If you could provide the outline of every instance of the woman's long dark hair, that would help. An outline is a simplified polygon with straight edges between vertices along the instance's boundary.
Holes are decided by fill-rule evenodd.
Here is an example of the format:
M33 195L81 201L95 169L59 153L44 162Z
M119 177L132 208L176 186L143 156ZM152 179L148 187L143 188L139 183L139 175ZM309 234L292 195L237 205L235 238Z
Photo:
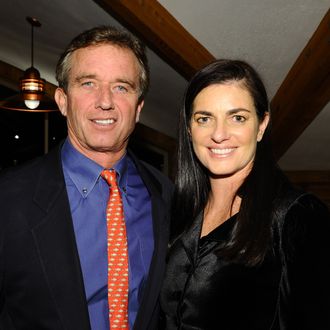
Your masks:
M236 81L242 83L252 96L259 121L263 120L265 115L269 110L269 104L267 94L263 83L257 72L248 63L238 60L217 60L208 65L195 74L188 85L184 98L183 106L180 113L179 126L178 163L173 213L172 238L176 238L189 227L194 219L206 206L210 191L210 185L208 172L195 156L189 134L194 100L201 90L213 84L222 84ZM270 137L270 124L269 124L260 142L258 142L253 166L249 174L237 192L242 200L236 223L229 239L221 248L219 252L226 259L252 266L261 262L267 253L272 237L271 226L273 219L273 202L286 181L284 174L279 170L273 158Z

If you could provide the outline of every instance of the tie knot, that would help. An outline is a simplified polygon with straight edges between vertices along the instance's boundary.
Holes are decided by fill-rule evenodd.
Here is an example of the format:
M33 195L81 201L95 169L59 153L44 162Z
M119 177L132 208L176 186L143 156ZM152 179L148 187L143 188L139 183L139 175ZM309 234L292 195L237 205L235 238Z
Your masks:
M116 171L113 169L109 169L111 170L103 170L101 173L101 177L111 186L116 185Z

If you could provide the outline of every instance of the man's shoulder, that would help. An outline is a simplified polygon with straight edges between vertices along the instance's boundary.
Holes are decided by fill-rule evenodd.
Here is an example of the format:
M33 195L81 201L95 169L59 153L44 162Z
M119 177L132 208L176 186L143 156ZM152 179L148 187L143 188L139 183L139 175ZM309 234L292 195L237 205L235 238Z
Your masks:
M167 194L172 195L174 188L174 186L172 182L169 177L153 166L146 162L137 158L132 152L129 152L130 157L134 163L141 177L148 187L149 189L151 184L153 186L159 191L163 194Z
M31 160L29 160L21 164L3 169L0 173L0 183L3 183L7 181L18 180L16 179L26 177L30 179L32 174L36 175L35 174L35 172L39 165L41 160L41 156L36 158Z
M167 176L158 169L146 162L142 160L138 161L140 162L141 166L143 166L147 172L151 175L157 180L164 183L165 184L171 185L173 184L169 177Z
M48 171L50 177L54 174L54 170L58 168L57 164L59 164L60 160L59 153L56 147L56 150L51 150L48 154L41 156L35 158L27 161L19 165L10 167L0 171L0 186L3 187L7 184L11 186L18 182L21 184L28 183L36 180L39 175L40 171Z
M163 173L158 169L152 165L145 161L140 159L136 156L132 150L128 149L128 155L138 169L138 170L147 171L145 172L151 175L157 180L163 181L168 183L171 184L171 180Z

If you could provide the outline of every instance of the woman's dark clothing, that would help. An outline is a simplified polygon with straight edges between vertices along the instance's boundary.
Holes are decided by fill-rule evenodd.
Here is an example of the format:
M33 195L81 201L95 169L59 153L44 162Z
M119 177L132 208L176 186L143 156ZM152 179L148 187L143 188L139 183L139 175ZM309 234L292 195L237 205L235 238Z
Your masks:
M262 330L270 329L293 330L330 330L330 219L328 210L318 199L309 194L291 191L278 206L279 220L273 224L273 240L272 247L261 265L251 267L224 261L215 250L222 242L226 240L236 221L236 215L229 219L200 240L203 214L198 215L191 227L174 242L169 251L166 277L161 295L161 304L163 312L162 327L166 329L185 329Z

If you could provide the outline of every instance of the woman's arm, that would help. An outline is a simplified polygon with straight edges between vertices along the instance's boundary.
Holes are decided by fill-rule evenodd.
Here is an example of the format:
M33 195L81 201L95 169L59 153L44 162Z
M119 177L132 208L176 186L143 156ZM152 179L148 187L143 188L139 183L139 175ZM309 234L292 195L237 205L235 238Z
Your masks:
M280 246L283 266L283 271L280 289L279 312L279 322L281 325L280 329L297 329L301 330L306 329L315 330L330 329L330 218L328 209L325 205L312 195L306 194L299 198L288 208L283 224Z

